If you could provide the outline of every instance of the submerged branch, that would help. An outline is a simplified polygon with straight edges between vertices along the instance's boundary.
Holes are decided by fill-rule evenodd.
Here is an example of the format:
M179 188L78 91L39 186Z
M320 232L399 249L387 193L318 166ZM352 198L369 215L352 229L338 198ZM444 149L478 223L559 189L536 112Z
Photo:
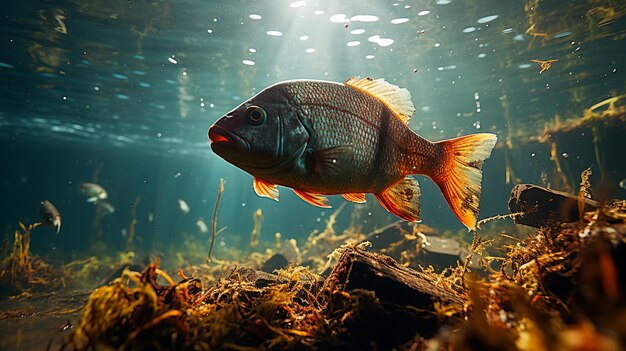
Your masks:
M209 250L207 258L207 264L210 268L212 257L212 252L214 245L215 238L216 238L218 233L217 230L217 216L218 208L222 195L224 188L224 182L222 178L221 178L215 205L213 213L212 222L212 236Z

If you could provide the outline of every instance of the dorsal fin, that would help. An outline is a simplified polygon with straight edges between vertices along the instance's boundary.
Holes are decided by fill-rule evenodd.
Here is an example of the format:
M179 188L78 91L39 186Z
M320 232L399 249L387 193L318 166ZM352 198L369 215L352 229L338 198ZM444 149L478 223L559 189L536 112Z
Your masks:
M407 124L415 111L415 108L412 102L410 92L405 88L400 88L397 86L387 82L383 78L375 79L368 77L364 78L352 77L344 82L344 84L355 88L366 93L382 102L394 112L396 116L404 123Z

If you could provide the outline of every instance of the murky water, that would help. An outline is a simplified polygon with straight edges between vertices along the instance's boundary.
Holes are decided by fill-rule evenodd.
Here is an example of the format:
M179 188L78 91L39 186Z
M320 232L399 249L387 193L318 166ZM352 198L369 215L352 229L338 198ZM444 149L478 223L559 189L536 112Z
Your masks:
M612 1L529 1L525 2L440 0L432 1L124 1L41 1L4 3L0 23L0 219L8 256L18 222L37 222L39 201L46 199L55 204L64 219L58 236L52 228L37 228L32 235L31 253L61 264L80 259L134 249L139 262L153 255L169 257L208 250L212 214L220 178L226 181L218 218L219 235L215 250L247 250L257 208L262 210L263 220L260 243L272 244L278 231L285 238L305 239L311 231L322 228L333 210L313 207L282 187L280 203L258 197L252 187L252 177L212 153L206 130L222 115L271 84L290 79L320 79L341 82L353 76L382 78L411 92L416 111L408 127L431 141L478 132L496 133L499 141L490 159L485 162L480 219L507 212L506 203L511 187L518 182L530 182L569 190L577 187L581 170L592 166L595 180L607 198L626 197L620 183L626 176L621 150L623 130L610 129L560 135L554 144L538 141L547 122L579 118L592 105L624 94L626 77L626 25L624 4ZM442 232L464 230L433 183L421 175L423 223ZM366 205L348 204L337 223L344 228L355 223L368 232L397 220L369 197ZM79 187L84 182L97 183L107 191L106 200L89 203ZM332 195L331 203L335 208L346 200ZM0 342L0 347L10 349L16 345Z

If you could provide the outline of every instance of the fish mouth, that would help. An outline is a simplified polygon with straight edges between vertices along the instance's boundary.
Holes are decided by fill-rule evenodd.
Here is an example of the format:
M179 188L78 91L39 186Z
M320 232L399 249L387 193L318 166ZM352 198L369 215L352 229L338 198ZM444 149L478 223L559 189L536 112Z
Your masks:
M219 155L221 155L220 151L233 150L233 149L238 150L245 152L250 152L250 146L248 142L244 139L232 132L218 125L214 125L208 129L208 136L211 142L211 149Z

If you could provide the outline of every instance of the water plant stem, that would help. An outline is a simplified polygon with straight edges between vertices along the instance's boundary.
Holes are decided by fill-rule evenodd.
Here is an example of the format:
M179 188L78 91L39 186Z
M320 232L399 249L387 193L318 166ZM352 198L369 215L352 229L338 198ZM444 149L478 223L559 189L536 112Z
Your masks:
M218 234L217 229L217 216L218 208L222 195L224 188L224 182L222 178L221 178L215 205L212 218L212 235L209 249L207 259L207 264L210 268L212 256L212 251L214 246L214 242Z

